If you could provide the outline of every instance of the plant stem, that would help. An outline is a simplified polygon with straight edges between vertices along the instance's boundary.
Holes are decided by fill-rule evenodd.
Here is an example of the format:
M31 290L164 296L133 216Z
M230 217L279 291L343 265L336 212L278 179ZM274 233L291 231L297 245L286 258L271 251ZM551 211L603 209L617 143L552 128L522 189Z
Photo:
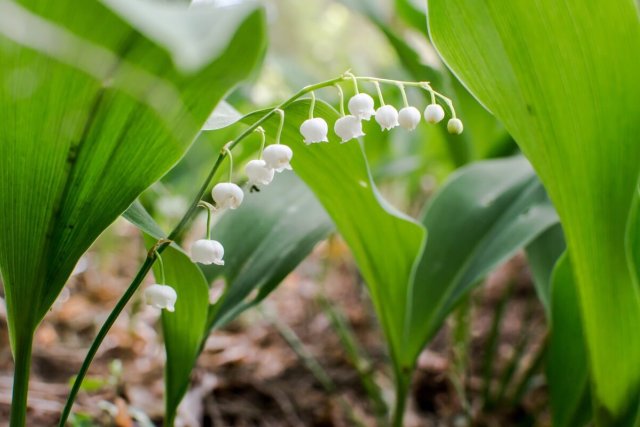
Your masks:
M170 234L167 239L159 241L153 250L160 254L172 242L179 240L194 217L200 202L210 186L218 170L228 151L232 150L235 146L274 114L276 114L276 110L285 108L303 95L318 89L330 86L346 79L343 75L336 78L304 87L294 95L271 110L244 131L232 141L224 146L209 174L201 186L187 211ZM150 270L157 258L154 254L150 252L135 277L102 326L92 344L74 381L60 418L59 427L64 427L69 416L75 399L90 365L104 339L117 318L135 293ZM22 417L22 424L11 424L11 427L21 427L24 423L24 413ZM23 409L26 404L26 390L24 390L24 400ZM29 342L29 356L30 354L30 344Z
M397 367L395 368L396 390L396 398L392 415L392 427L403 427L404 414L409 390L410 381L409 376L404 373L401 368Z
M13 384L13 390L11 406L10 427L24 427L26 424L27 398L28 394L33 334L33 333L26 335L20 334L16 344L14 361L15 360Z

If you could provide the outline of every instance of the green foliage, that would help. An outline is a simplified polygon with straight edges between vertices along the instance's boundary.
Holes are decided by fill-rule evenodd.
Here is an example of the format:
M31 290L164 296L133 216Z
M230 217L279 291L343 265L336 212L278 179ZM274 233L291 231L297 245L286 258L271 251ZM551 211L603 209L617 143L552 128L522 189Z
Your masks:
M125 11L113 5L123 2L52 2L35 0L20 4L4 1L0 5L0 81L10 83L0 85L0 164L0 201L5 209L0 219L0 264L5 288L12 349L21 366L17 366L12 425L23 425L21 405L27 388L22 382L27 376L32 333L57 296L79 258L101 232L121 214L144 189L157 180L181 158L215 105L232 86L250 73L262 51L261 35L263 18L253 2L227 7L209 6L199 10L210 17L214 15L229 22L222 26L204 26L200 18L183 6L154 4L158 12L173 18L170 26L136 2L143 10ZM197 50L198 62L189 62L183 51L190 48ZM161 48L171 42L171 55ZM159 45L144 37L148 32ZM186 31L191 37L178 36ZM192 46L195 37L202 40Z
M223 297L214 305L210 306L207 330L218 328L232 320L241 312L259 303L301 262L308 256L318 242L326 238L334 228L333 223L309 189L291 172L278 173L272 183L256 192L247 194L240 208L231 212L227 212L213 228L212 238L220 241L225 248L225 266L202 266L209 282L222 276L227 284Z
M427 245L419 264L409 299L412 304L407 327L408 340L403 363L411 367L424 345L439 329L446 318L464 295L493 269L558 221L556 214L532 168L523 157L515 157L502 160L488 160L470 165L453 174L428 205L422 218L422 222L430 233Z
M591 417L591 407L589 397L589 379L587 353L584 338L575 277L572 270L569 257L565 254L560 258L552 274L551 323L551 338L547 363L547 380L549 385L550 401L553 417L553 425L560 427L577 427L587 424Z
M595 418L600 425L620 425L634 415L640 398L640 336L640 301L636 262L629 263L626 255L627 243L638 239L627 235L627 223L634 230L636 216L630 215L639 173L640 145L635 142L640 131L640 83L637 77L637 59L640 55L640 28L637 8L632 0L583 2L576 0L561 2L551 0L517 1L502 0L493 2L430 0L429 5L429 23L432 40L448 65L478 99L500 119L535 167L557 209L562 222L576 279L596 405Z
M175 307L175 312L162 311L162 327L167 358L165 368L165 425L171 426L175 417L177 408L188 388L191 372L200 353L203 340L206 336L205 329L209 303L208 285L202 272L190 259L188 255L170 245L163 251L162 258L166 284L174 288L178 296ZM162 277L160 263L156 262L153 267L155 279ZM144 240L151 249L156 241L153 237L147 235Z
M314 144L306 147L299 132L300 124L308 118L309 102L305 100L295 102L286 108L285 126L282 135L282 142L290 146L294 153L292 165L296 172L315 194L326 210L350 248L370 291L375 308L387 338L397 368L404 346L404 317L407 311L407 297L415 262L424 244L425 230L419 223L392 208L380 196L371 178L368 166L360 144L356 141L341 144L335 134L329 133L329 144ZM324 102L317 101L314 116L324 118L331 127L339 117L338 113ZM278 118L271 118L263 124L268 135L275 136L278 123ZM246 123L252 123L265 112L258 112L242 119Z
M174 244L165 249L162 256L167 284L174 288L178 295L175 313L162 312L163 333L167 353L165 395L165 424L172 425L177 408L189 385L190 374L210 331L231 321L245 310L259 303L310 253L314 246L333 230L333 224L309 189L291 171L277 175L273 183L257 192L248 193L239 209L225 212L213 228L212 238L220 241L225 248L225 266L199 266L192 263L187 255ZM165 234L140 203L136 201L125 213L125 217L145 233L147 244L152 247L156 240L166 238ZM209 304L208 283L221 275L227 284L221 298L214 304ZM155 277L160 277L157 262L154 267Z

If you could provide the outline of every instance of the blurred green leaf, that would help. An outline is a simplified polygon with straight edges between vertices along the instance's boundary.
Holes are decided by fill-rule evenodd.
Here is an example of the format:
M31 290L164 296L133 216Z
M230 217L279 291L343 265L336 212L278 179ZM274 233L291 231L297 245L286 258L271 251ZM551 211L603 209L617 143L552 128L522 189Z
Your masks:
M415 280L409 300L413 303L407 327L408 344L404 362L407 366L412 366L425 343L435 334L462 296L481 281L489 272L558 221L554 210L532 168L522 156L507 159L482 161L465 167L454 173L434 197L426 209L422 221L429 232L429 238L415 275Z
M98 235L124 211L141 192L174 165L187 149L214 106L231 87L250 72L262 50L262 14L257 12L238 22L239 26L228 45L218 43L203 53L202 69L186 77L176 70L166 52L143 37L135 26L124 21L99 2L61 2L31 1L25 6L3 0L0 4L0 88L0 169L0 197L6 209L0 220L0 266L4 279L12 341L15 348L16 334L29 335L55 299L78 259ZM221 17L235 12L231 9L208 6Z
M242 115L232 106L225 101L221 101L208 118L202 129L204 131L208 131L220 129L229 126L242 118Z
M292 164L295 171L315 194L326 210L350 248L368 287L376 310L387 338L396 367L404 350L404 323L407 310L407 297L416 259L424 244L425 230L419 223L391 207L379 194L371 177L366 159L362 150L361 143L355 140L342 144L331 131L328 143L305 145L299 132L300 124L308 118L309 106L308 100L297 101L286 107L285 125L282 136L282 142L290 146L294 153ZM317 101L314 116L324 118L331 128L340 115L323 101ZM262 124L271 139L276 133L278 119L274 116ZM267 111L260 111L245 117L242 122L252 123Z
M477 98L500 119L535 167L561 217L577 285L593 383L592 392L598 408L594 412L598 425L623 425L636 413L640 396L640 294L635 265L630 266L624 254L627 247L627 226L640 170L640 144L636 143L640 128L640 84L637 61L640 56L640 29L637 6L633 0L584 2L577 0L559 2L552 0L517 1L503 0L493 2L429 0L429 23L432 40L448 65Z
M591 418L591 408L589 396L589 377L586 345L584 341L582 322L580 316L579 302L575 277L574 277L569 258L565 253L559 260L553 272L552 278L551 319L551 337L547 362L547 381L549 385L550 402L553 418L553 425L559 427L579 427L587 424Z
M154 277L158 278L162 277L160 269L164 264L164 271L165 283L173 288L178 296L175 307L175 312L162 311L162 327L166 352L165 379L165 425L172 427L178 406L187 391L190 381L191 372L201 351L201 345L206 336L206 326L209 300L208 284L201 270L190 259L185 253L170 245L162 252L162 264L156 262L153 267ZM150 249L156 243L156 239L148 235L144 235L146 244Z
M333 223L309 189L291 172L278 173L272 183L256 192L246 194L245 199L238 209L225 213L213 228L212 238L220 241L225 248L225 266L202 266L209 282L222 275L227 283L227 291L218 303L210 307L208 325L209 329L220 327L232 320L243 311L263 300L292 271L309 255L317 243L327 237L334 229Z
M145 209L139 200L135 200L123 214L123 217L136 226L142 231L157 240L163 239L167 237L167 235L155 221L149 213Z
M550 318L551 283L552 275L554 268L560 257L566 250L566 245L561 225L558 223L540 235L526 247L526 253L529 265L538 296L544 307L547 313Z

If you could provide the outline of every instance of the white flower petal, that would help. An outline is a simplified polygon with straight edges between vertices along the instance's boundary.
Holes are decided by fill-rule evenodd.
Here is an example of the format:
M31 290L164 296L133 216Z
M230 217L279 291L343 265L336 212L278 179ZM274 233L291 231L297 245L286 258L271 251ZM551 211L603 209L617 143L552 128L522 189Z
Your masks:
M445 116L444 109L440 105L436 104L431 104L426 107L424 113L424 117L427 122L433 124L440 122Z
M334 132L341 138L343 143L355 138L365 135L362 129L362 124L360 120L356 117L352 115L348 115L338 119L334 125Z
M304 142L308 144L322 142L328 142L328 127L327 123L324 119L320 118L313 118L304 121L300 127L300 131L304 138Z
M249 180L249 184L254 185L267 185L273 181L274 175L274 170L271 168L269 168L264 160L252 160L247 163L245 170Z
M220 183L214 186L212 190L212 196L217 208L222 209L230 208L231 209L235 209L240 206L243 200L244 194L241 188L236 184L229 182L223 182L225 183Z
M399 125L398 120L398 112L394 106L390 105L384 105L377 110L375 114L375 118L377 123L381 126L382 130L388 130L393 128Z
M369 95L365 93L360 93L355 95L349 100L348 105L348 109L351 114L361 120L369 120L371 116L375 114L374 103L373 98Z
M165 309L171 312L175 311L175 304L177 300L177 292L171 287L166 285L154 284L145 289L144 295L145 301L147 304L159 309Z
M457 118L453 118L448 121L447 128L449 133L454 134L461 134L463 131L463 124L461 120Z
M402 108L399 112L398 121L401 127L407 130L411 131L415 129L419 123L421 119L421 114L419 110L412 106Z
M294 152L287 145L279 144L274 144L265 148L263 152L263 158L266 163L266 166L279 172L280 172L286 169L292 169L290 163Z
M215 240L201 239L193 243L191 247L191 261L207 265L212 264L223 265L224 263L223 259L224 253L224 249L221 243Z

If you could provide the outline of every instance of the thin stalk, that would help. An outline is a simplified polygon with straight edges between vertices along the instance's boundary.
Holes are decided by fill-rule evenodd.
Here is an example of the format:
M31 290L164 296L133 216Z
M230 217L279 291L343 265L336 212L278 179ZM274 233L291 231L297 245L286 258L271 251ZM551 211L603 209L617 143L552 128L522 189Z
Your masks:
M452 341L453 365L452 382L467 417L471 417L471 410L466 391L469 356L468 352L470 337L470 319L472 304L472 300L470 295L466 295L454 313L454 324L452 332Z
M336 306L332 305L325 295L319 293L318 298L320 304L331 323L334 329L337 333L343 348L345 349L348 360L355 368L358 374L363 387L373 407L374 413L379 425L385 425L388 412L388 408L378 385L375 381L372 374L371 364L363 354L363 350L359 346L352 330L348 324L343 314Z
M160 270L160 284L165 284L165 275L164 264L161 256L160 253L156 252L156 256L159 264Z
M380 106L384 106L385 104L381 90L379 82L375 81L374 83L379 100L380 104Z
M333 85L344 80L344 75L336 78L304 87L288 99L272 109L246 129L232 141L226 145L219 155L209 174L199 189L187 211L167 238L158 242L154 248L154 252L161 253L171 242L179 240L193 219L200 202L210 186L222 162L229 151L255 130L263 123L276 113L276 109L284 109L300 97L312 91ZM71 389L60 418L59 427L64 427L69 416L75 399L90 365L104 339L118 317L137 290L155 262L156 258L153 254L149 253L134 279L107 318L90 347ZM10 427L21 427L21 423L13 425ZM16 394L17 400L19 405L20 395ZM26 403L26 390L24 390L25 395L24 399Z
M508 285L496 309L487 343L485 349L485 354L483 362L483 380L484 384L482 401L485 408L489 407L493 404L491 392L492 391L491 382L495 359L497 354L498 342L500 334L500 328L507 304L509 298L515 285L515 281L513 279Z
M403 427L403 421L409 392L410 380L409 376L398 367L395 367L395 377L396 383L395 387L396 393L396 398L392 415L392 427Z
M336 89L338 90L339 96L339 102L340 114L343 118L345 116L344 99L344 94L342 88L337 84L335 84Z
M315 93L312 91L310 94L311 100L309 112L309 119L313 119L314 117L314 111L316 100Z
M514 387L514 391L511 400L511 406L514 406L521 401L534 374L539 370L542 365L547 353L549 335L548 337L548 333L545 337L532 361L527 369L522 376L519 383Z
M274 111L276 111L280 118L279 125L277 131L275 140L276 144L280 144L282 131L284 126L285 114L283 110L279 108L278 108Z
M304 365L312 374L325 390L329 394L337 396L342 408L355 426L364 427L364 424L358 418L347 401L337 393L337 387L326 371L312 355L298 336L289 326L280 321L278 317L258 306L258 309L265 319L272 324L281 336L287 343Z
M27 398L28 395L32 348L33 334L29 334L25 337L21 333L19 338L16 343L15 354L14 360L15 360L10 421L10 427L24 427L26 424Z
M409 107L408 99L406 93L405 87L404 84L400 83L399 82L398 86L402 96L403 102L405 107Z

